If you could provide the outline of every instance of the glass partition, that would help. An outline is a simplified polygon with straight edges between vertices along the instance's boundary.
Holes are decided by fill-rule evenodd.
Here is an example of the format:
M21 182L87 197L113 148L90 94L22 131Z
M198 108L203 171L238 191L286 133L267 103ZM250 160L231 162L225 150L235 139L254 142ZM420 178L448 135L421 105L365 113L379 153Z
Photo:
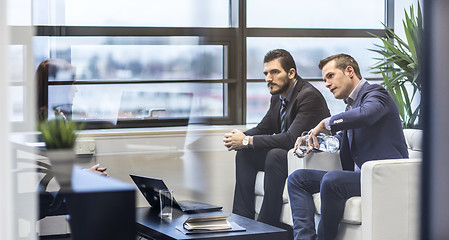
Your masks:
M48 111L48 117L51 119L59 115L58 109L66 114L70 112L70 119L82 121L107 121L115 125L117 121L136 120L151 120L158 119L162 121L169 119L184 119L206 117L225 117L223 102L223 84L199 83L189 83L151 84L147 83L143 84L81 84L71 85L53 85L49 86Z
M36 65L46 59L62 59L68 62L73 66L75 73L59 74L55 77L48 77L48 117L51 119L62 112L73 120L86 121L107 121L118 127L120 121L148 121L148 126L153 125L150 121L158 118L159 120L199 118L226 118L224 95L227 88L223 88L226 80L226 46L218 44L201 44L201 37L35 37L34 44L40 47L34 48Z

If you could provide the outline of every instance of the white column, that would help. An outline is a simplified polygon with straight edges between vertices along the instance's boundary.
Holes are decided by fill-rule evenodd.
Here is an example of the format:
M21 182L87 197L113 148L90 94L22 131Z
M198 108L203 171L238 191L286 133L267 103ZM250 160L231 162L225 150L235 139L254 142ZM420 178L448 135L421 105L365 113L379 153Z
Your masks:
M6 0L0 0L0 110L1 114L0 121L0 192L2 196L0 199L0 239L12 239L13 223L13 218L12 214L13 204L11 200L13 196L11 180L11 158L9 140L10 127L9 114L9 103L8 57L8 48L9 34L7 25L6 10Z

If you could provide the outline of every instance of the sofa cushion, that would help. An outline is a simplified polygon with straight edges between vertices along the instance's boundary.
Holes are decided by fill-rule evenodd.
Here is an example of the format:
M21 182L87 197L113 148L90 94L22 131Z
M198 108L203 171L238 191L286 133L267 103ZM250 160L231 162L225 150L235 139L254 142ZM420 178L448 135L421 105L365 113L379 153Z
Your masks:
M405 129L403 130L404 134L404 138L405 137L409 153L409 158L413 159L414 158L421 158L422 156L422 130L416 129Z
M362 220L361 205L361 197L350 197L346 202L344 213L343 217L342 222L344 222L352 224L361 224ZM320 193L315 193L317 194L313 194L313 198L316 210L316 213L320 215L321 213L321 204Z
M255 188L255 192L256 196L264 196L264 173L263 171L259 171L256 176ZM283 202L284 204L289 203L288 193L286 183L284 187L283 198ZM255 208L258 209L260 208Z
M256 176L255 189L255 194L259 196L263 196L264 194L264 173L263 171L259 171Z
M407 145L410 150L417 151L421 151L422 153L422 130L418 129L404 129L403 132L404 132L404 136L406 140Z

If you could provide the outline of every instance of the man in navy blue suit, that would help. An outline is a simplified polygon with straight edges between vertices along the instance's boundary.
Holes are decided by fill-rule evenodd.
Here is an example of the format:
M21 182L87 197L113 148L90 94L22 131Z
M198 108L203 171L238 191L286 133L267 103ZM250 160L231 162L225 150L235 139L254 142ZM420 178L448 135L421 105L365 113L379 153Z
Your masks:
M390 94L381 86L377 84L370 84L361 76L359 67L354 58L345 54L336 54L320 61L319 67L322 71L322 75L327 87L333 94L336 99L343 99L347 105L346 111L324 119L314 128L309 131L309 152L315 147L319 147L316 136L320 133L338 132L336 136L340 142L340 159L343 167L343 171L332 171L328 172L309 169L300 169L291 174L288 178L288 188L293 218L295 239L335 239L340 221L342 219L346 200L352 197L361 195L360 178L360 169L364 163L371 160L408 158L408 153L396 104ZM320 192L321 200L321 219L316 234L314 220L314 206L312 194ZM294 147L297 148L299 139Z

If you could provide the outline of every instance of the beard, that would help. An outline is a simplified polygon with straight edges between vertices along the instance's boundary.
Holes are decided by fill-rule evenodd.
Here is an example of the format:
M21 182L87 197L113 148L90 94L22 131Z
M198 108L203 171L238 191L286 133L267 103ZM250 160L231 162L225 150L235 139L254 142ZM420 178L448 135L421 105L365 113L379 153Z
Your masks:
M288 80L286 81L284 81L282 85L281 85L274 83L268 83L267 86L269 89L270 90L270 94L274 95L279 94L280 94L287 91L289 89L289 85L290 85ZM278 89L272 89L271 86L278 86Z

